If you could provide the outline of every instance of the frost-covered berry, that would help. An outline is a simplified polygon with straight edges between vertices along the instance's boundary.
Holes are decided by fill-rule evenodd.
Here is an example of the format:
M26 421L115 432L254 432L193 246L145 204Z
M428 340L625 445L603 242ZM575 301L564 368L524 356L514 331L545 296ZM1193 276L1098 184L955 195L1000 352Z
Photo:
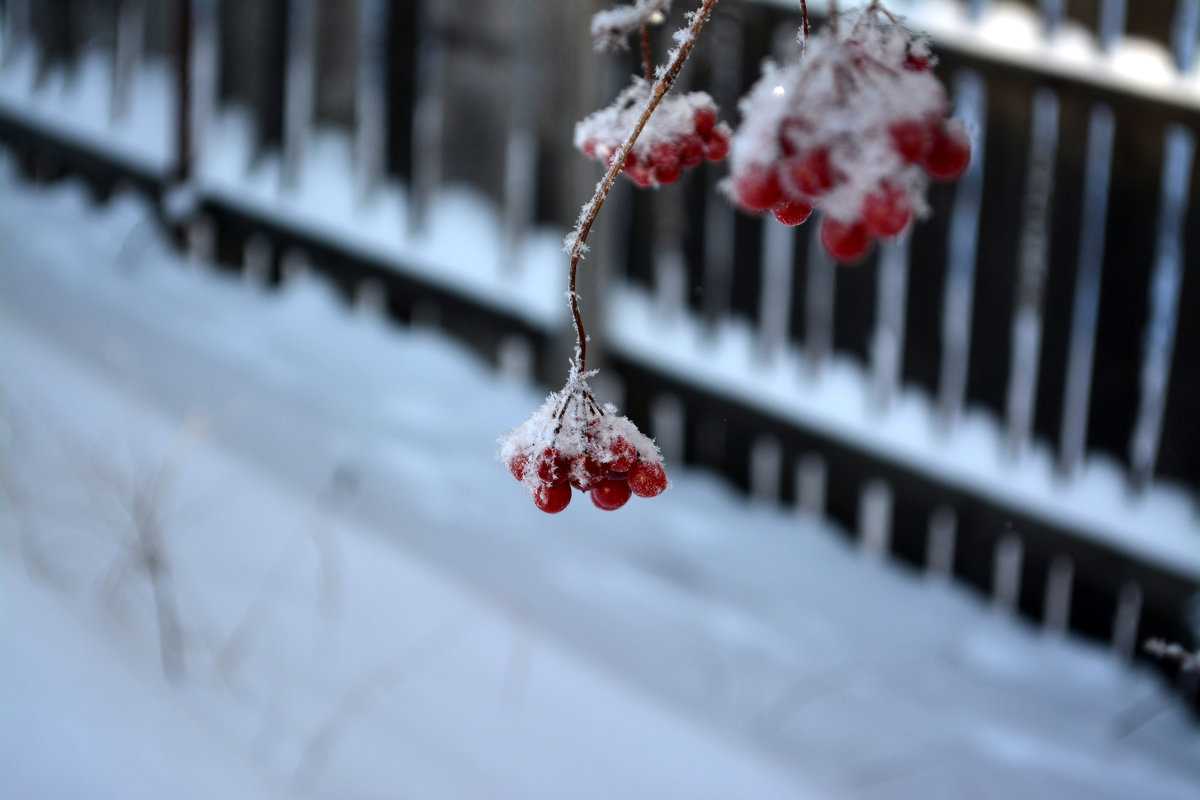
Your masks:
M700 106L695 109L693 116L694 131L703 136L713 130L718 121L718 116L715 108L710 106Z
M820 234L822 244L832 257L841 263L854 263L865 255L871 246L872 238L866 226L860 221L845 223L827 216L823 221Z
M933 142L933 130L927 121L912 119L903 119L892 123L889 127L889 131L895 151L908 163L920 163L928 152Z
M912 210L907 197L907 193L895 186L886 183L865 198L860 219L870 233L878 237L888 237L897 235L906 227L912 216Z
M668 482L665 472L660 463L653 462L639 461L629 471L627 478L628 485L633 494L645 498L655 497L667 489Z
M710 162L719 162L724 160L728 155L730 151L730 137L723 131L719 129L715 129L704 139L705 145L705 158Z
M621 507L629 500L631 493L630 485L624 480L606 479L592 488L590 494L594 505L603 510L615 510Z
M525 470L528 463L528 459L523 453L519 453L509 460L508 464L510 472L517 481L522 481L524 478Z
M629 470L639 457L637 451L631 443L622 436L616 436L609 445L607 458L603 461L608 470L614 472L625 472Z
M735 179L734 189L735 197L739 205L748 210L759 212L771 210L782 201L782 190L775 170L769 165L756 164L748 168Z
M776 220L782 224L788 226L796 226L801 224L807 220L812 213L812 209L810 205L800 202L786 202L775 207L772 212Z
M543 482L552 482L566 475L567 464L561 453L553 447L546 447L538 456L534 463L538 477Z
M923 164L927 172L933 177L940 180L955 180L964 173L970 161L970 140L961 123L952 121L937 127L933 133L931 145L924 158Z
M816 148L808 151L802 155L793 156L783 166L785 177L800 195L812 198L820 197L833 188L835 183L834 171L830 162L830 151L825 148Z
M705 157L705 143L699 134L691 134L681 139L679 145L679 157L681 165L685 168L693 168L702 163Z
M587 491L594 485L605 477L607 473L607 467L581 452L571 460L568 473L570 482L573 487L581 491Z
M571 500L571 486L564 481L548 484L544 484L534 491L533 498L535 506L540 510L550 514L556 514L565 509Z

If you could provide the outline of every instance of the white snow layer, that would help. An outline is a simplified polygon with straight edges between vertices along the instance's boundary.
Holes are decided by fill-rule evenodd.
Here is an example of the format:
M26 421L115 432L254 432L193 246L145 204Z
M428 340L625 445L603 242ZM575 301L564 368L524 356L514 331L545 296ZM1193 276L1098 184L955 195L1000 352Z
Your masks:
M673 490L609 514L579 502L553 518L537 512L493 454L496 434L538 406L541 391L497 378L486 366L433 331L396 329L340 306L324 286L303 277L274 294L183 261L167 252L138 202L124 196L99 209L74 185L38 191L3 177L0 223L0 384L3 388L3 658L0 665L4 793L23 798L99 797L714 798L1192 798L1200 775L1200 738L1182 708L1146 669L1121 663L1100 647L1039 633L959 590L856 555L841 536L809 518L746 503L712 476L673 465ZM134 496L163 532L167 570L183 627L184 680L169 686L158 671L157 630L149 587L128 546Z

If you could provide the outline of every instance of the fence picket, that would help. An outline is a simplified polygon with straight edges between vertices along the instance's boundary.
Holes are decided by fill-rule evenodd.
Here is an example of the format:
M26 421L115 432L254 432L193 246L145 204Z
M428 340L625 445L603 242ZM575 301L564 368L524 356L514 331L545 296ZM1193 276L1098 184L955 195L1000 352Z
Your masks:
M797 229L781 225L767 224L763 226L763 244L761 264L762 278L760 289L758 355L762 361L767 362L781 355L788 341L791 315L792 281L794 271L794 247Z
M880 248L876 319L871 348L872 360L872 402L879 411L887 408L900 385L906 325L907 293L910 247L910 237L906 234L897 239L884 241Z
M1198 41L1200 37L1200 0L1177 0L1176 13L1171 26L1171 44L1176 66L1180 72L1189 72L1195 64Z
M1102 0L1099 13L1098 26L1098 38L1101 49L1107 52L1124 36L1126 24L1126 0Z
M284 109L283 155L281 181L284 188L297 187L301 167L308 149L315 112L316 46L316 0L288 0L286 62Z
M1048 257L1051 222L1051 205L1054 189L1054 168L1058 139L1058 98L1050 89L1040 89L1034 95L1030 153L1027 174L1011 334L1011 361L1006 406L1006 450L1014 458L1029 446L1032 435L1042 340L1042 304L1049 267Z
M386 113L386 43L388 4L383 0L359 0L359 47L355 93L355 121L354 133L357 201L361 204L371 202L383 181L385 169Z
M805 342L806 368L810 375L818 375L826 360L833 356L834 306L837 266L821 244L819 237L810 233L807 266L807 281L805 297Z
M1161 197L1158 220L1155 262L1150 284L1149 315L1143 346L1138 410L1130 445L1132 480L1135 487L1144 489L1153 473L1158 455L1175 339L1182 278L1185 225L1195 146L1194 133L1179 125L1172 125L1167 129L1162 170Z
M969 360L972 312L979 230L979 220L984 179L985 141L985 88L981 76L973 70L962 70L955 78L955 113L974 131L971 164L959 183L950 220L945 287L942 315L942 355L938 387L938 409L940 425L945 429L952 428L960 415L965 399Z
M125 119L129 112L132 95L143 62L146 11L145 0L122 0L117 9L117 22L114 49L112 90L110 106L110 121L114 122Z
M1073 474L1081 464L1085 454L1105 243L1114 134L1114 117L1109 106L1097 105L1092 108L1089 123L1078 262L1068 349L1060 438L1059 471L1067 475Z

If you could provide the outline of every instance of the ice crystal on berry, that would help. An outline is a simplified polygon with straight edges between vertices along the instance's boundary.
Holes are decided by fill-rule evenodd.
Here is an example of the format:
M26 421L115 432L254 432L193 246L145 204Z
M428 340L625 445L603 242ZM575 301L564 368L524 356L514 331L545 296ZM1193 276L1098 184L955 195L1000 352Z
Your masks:
M662 100L626 157L622 173L638 187L650 187L673 183L681 176L683 170L697 166L705 160L716 162L723 160L729 152L731 130L727 124L719 122L715 103L705 91L679 95L670 95ZM575 125L574 145L588 157L607 165L624 144L651 95L651 86L644 78L635 77L632 83L607 107L593 113Z
M665 490L668 484L658 447L611 404L599 405L586 381L587 376L573 371L564 389L551 394L533 416L501 437L498 458L531 495L536 507L548 513L556 513L564 509L571 499L571 488L590 493L594 505L605 510L614 510L625 504L632 493L640 497L653 497Z
M925 197L930 177L952 181L967 168L971 147L961 124L947 121L948 101L944 87L932 72L933 58L926 40L907 31L898 19L874 2L864 8L835 16L823 32L810 38L799 61L787 65L766 62L761 78L739 105L744 119L732 139L731 175L724 188L739 207L751 213L770 212L785 225L804 220L803 207L819 210L823 214L822 243L837 260L849 262L864 256L874 238L897 235L915 218L929 212Z

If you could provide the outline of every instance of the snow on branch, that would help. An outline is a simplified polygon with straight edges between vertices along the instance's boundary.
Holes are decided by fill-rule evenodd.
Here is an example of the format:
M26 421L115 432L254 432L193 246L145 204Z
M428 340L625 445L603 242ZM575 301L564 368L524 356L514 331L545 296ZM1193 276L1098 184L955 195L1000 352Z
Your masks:
M626 38L630 33L644 25L661 23L669 10L671 0L636 0L635 4L618 6L596 13L591 21L591 32L597 52L607 52L625 46Z
M1178 661L1184 670L1200 670L1200 651L1190 652L1178 643L1171 643L1161 639L1151 639L1145 642L1144 648L1146 652L1156 657L1166 660Z

